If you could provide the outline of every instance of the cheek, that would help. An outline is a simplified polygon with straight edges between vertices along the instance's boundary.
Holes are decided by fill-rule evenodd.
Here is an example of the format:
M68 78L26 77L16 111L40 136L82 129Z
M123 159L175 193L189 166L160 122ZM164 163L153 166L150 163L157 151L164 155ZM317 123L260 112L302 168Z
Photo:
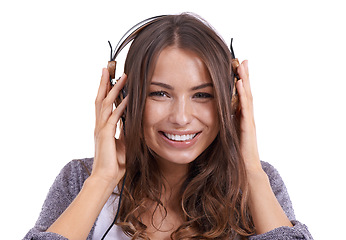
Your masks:
M200 120L206 125L214 129L214 128L217 129L219 128L219 121L218 114L216 106L216 104L212 103L211 103L206 106L204 106L197 110Z
M146 143L150 148L152 144L150 140L152 139L151 134L152 136L152 128L150 126L154 125L153 124L151 116L153 116L153 114L149 109L145 108L143 119L143 127L144 139Z
M144 136L145 140L150 139L150 137L148 137L148 135L150 132L150 127L153 123L152 120L153 122L152 116L155 114L150 107L149 108L147 103L144 111L143 120L143 124Z
M167 107L163 106L165 104L157 104L153 101L147 100L147 102L144 110L143 121L144 133L144 137L149 139L148 135L153 133L155 126L158 126L162 120L163 119L164 119L167 112Z

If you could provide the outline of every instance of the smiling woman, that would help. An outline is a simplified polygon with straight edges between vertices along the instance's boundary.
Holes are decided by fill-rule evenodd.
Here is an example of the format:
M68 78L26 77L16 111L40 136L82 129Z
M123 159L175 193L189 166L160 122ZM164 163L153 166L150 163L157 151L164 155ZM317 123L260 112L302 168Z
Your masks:
M109 80L111 74L104 68L96 100L95 153L94 158L73 161L64 168L51 188L36 226L26 235L25 239L127 239L213 239L238 239L242 238L257 239L313 239L306 227L295 219L293 209L284 184L276 170L269 164L259 160L247 61L240 64L236 72L232 71L231 63L233 58L222 38L203 20L190 14L160 16L143 28L134 39L127 56L124 74L112 89ZM238 90L241 111L236 113L232 102L234 87ZM125 129L120 128L120 137L115 139L116 125L126 111ZM113 105L122 90L127 92L127 97L113 110ZM238 74L241 80L234 85L234 75Z
M191 238L196 234L200 238L207 238L219 231L218 237L230 236L236 232L247 234L252 232L251 222L237 215L249 216L248 211L246 194L240 195L240 189L247 193L247 188L244 164L240 156L239 141L235 126L232 121L232 113L231 101L234 77L231 68L231 53L221 38L204 22L190 15L170 16L163 20L154 22L136 37L130 48L125 65L125 72L128 76L127 87L129 94L129 102L127 108L126 131L126 149L139 149L126 152L128 177L137 181L131 185L124 184L132 193L128 196L125 190L123 206L120 212L120 220L126 222L131 216L131 225L125 230L132 234L144 237L148 235L155 239L161 239L164 231L166 239L170 234L174 239ZM135 208L147 206L148 202L142 200L148 198L156 211L143 211L150 221L144 222L132 212ZM177 141L167 138L168 134L174 135L181 140L181 135L196 134L193 139L185 141ZM166 223L172 214L180 217L168 228ZM236 202L244 202L238 213L230 210L236 208ZM222 213L214 211L216 209L226 209ZM151 221L149 216L153 216L154 221ZM241 221L243 228L238 225ZM227 228L221 227L227 224ZM162 223L165 227L161 228Z

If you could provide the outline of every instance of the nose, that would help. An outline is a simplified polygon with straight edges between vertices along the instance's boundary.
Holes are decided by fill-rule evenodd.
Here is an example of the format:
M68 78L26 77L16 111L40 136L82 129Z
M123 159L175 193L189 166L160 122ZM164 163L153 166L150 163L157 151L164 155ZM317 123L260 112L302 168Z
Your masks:
M184 96L172 101L171 105L170 114L170 119L169 117L170 122L174 124L174 125L183 126L187 125L191 122L193 118L193 114L192 112L193 110L192 105L188 98Z

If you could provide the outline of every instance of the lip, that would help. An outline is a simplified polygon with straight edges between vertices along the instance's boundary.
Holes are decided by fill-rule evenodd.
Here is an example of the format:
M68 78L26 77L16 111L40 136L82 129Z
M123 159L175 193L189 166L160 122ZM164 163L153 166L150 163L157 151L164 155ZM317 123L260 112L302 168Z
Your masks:
M174 148L181 149L189 148L195 144L198 140L198 139L201 134L201 132L191 131L163 131L159 131L159 134L165 143ZM179 135L183 135L196 134L196 135L193 139L185 141L176 141L168 139L164 134L164 132L170 134Z

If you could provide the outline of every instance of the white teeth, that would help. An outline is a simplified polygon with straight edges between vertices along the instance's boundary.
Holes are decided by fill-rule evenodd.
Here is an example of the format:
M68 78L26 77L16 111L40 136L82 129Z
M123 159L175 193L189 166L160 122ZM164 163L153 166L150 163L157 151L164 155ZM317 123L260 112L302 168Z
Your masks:
M193 134L181 135L177 135L165 133L164 134L168 139L176 141L185 141L193 139L197 134Z

